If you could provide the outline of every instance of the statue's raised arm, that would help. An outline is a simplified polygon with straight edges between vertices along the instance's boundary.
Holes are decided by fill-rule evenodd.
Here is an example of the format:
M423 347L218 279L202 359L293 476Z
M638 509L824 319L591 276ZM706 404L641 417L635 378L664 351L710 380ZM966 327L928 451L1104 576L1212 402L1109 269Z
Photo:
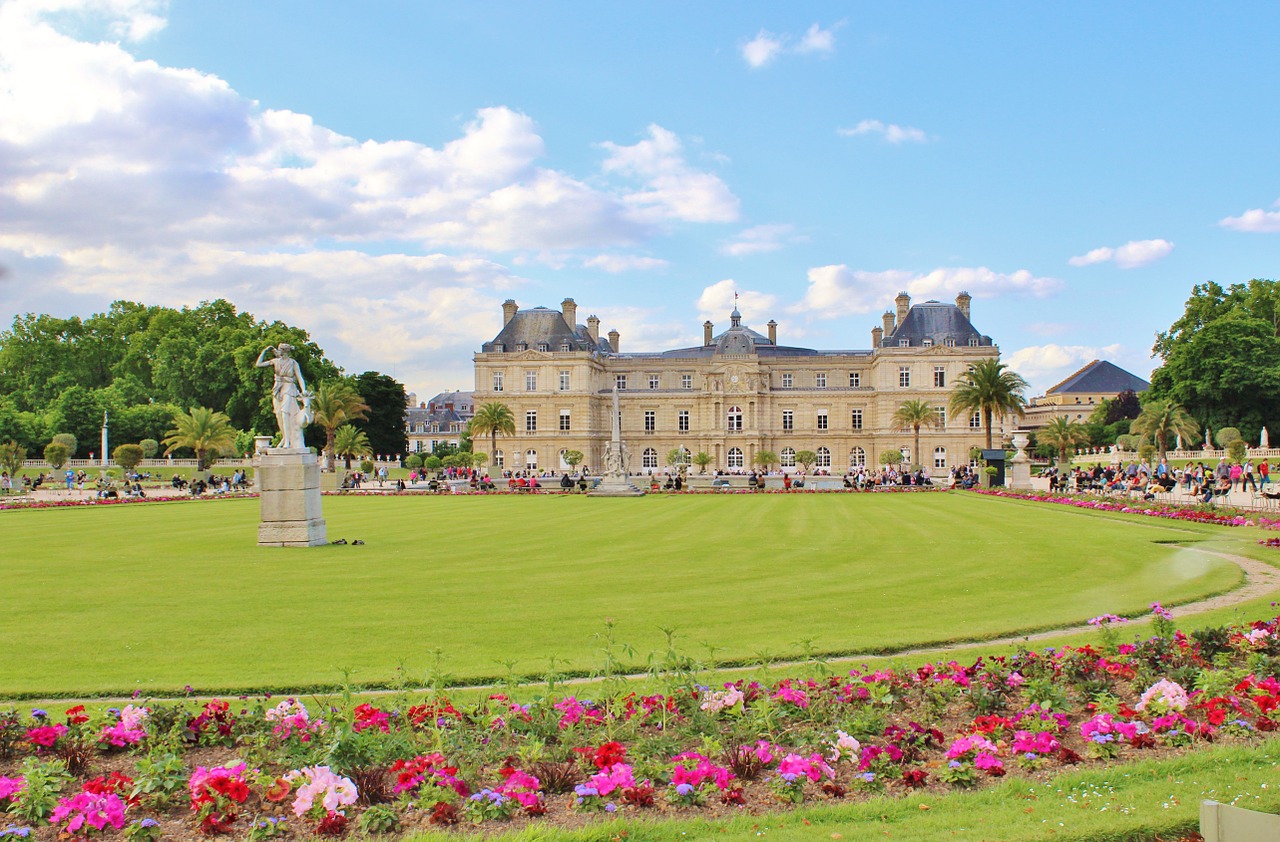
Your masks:
M273 360L266 359L266 355L270 352L274 353L275 349L271 346L267 346L260 354L256 362L256 367L268 367L273 365Z

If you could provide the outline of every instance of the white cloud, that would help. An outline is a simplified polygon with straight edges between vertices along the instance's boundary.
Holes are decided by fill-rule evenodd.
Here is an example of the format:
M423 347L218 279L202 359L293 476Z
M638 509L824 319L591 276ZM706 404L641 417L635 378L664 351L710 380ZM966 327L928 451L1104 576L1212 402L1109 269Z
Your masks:
M771 62L783 49L784 43L781 39L762 29L756 37L742 45L741 50L743 58L751 68L760 68Z
M713 174L696 170L686 162L679 139L673 132L656 125L650 125L648 138L630 146L623 146L608 141L600 145L610 153L602 165L603 171L634 177L644 182L646 188L626 195L624 200L640 219L652 222L675 220L694 222L733 222L739 217L739 200L722 180Z
M587 258L582 261L582 265L587 268L596 268L609 273L619 273L629 271L640 271L662 269L668 268L669 263L665 259L628 255L603 254Z
M1062 345L1052 344L1024 347L1004 356L1001 360L1031 383L1033 394L1044 394L1046 390L1095 359L1108 360L1125 368L1127 359L1136 356L1121 343L1104 346ZM1146 376L1139 372L1139 376Z
M1219 221L1218 225L1238 231L1254 233L1280 233L1280 210L1274 211L1266 211L1262 209L1249 209L1239 216L1233 217L1229 216ZM1272 206L1280 209L1280 199Z
M1113 261L1118 267L1127 269L1140 267L1161 259L1171 253L1175 246L1172 242L1162 239L1131 241L1119 247L1102 247L1091 250L1085 254L1073 257L1068 260L1069 265L1078 267Z
M777 34L761 29L753 39L742 44L740 51L745 62L754 70L767 66L783 53L832 55L835 50L835 30L842 24L838 23L825 29L815 22L798 38L786 33Z
M877 119L866 119L861 121L854 128L837 128L837 134L847 137L870 135L879 135L887 142L895 145L908 142L917 143L927 142L927 136L925 132L917 128L900 126L896 124L887 124Z
M939 268L923 274L906 270L888 270L880 271L852 270L842 264L810 268L808 272L809 286L803 299L790 310L823 320L864 313L880 308L890 308L897 293L905 289L916 300L953 297L961 291L967 291L976 297L992 297L1009 293L1045 297L1062 285L1057 279L1037 276L1024 269L1001 274L984 267L951 267Z
M743 230L732 240L724 244L720 249L722 253L732 256L744 256L780 250L787 242L796 240L792 235L795 227L789 224L768 224L756 226Z
M735 307L743 314L745 322L764 323L777 307L778 301L776 296L756 291L743 289L732 279L724 279L703 289L696 303L699 319L724 322Z
M796 47L797 53L833 53L835 46L835 40L834 27L823 30L818 23L814 23L809 28Z

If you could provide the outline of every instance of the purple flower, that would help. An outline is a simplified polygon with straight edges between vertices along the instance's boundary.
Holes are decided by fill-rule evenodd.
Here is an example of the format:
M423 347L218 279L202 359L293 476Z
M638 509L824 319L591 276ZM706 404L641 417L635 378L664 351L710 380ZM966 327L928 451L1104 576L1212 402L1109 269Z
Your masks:
M687 796L692 793L694 788L689 783L683 783L676 786L676 793L681 796Z
M615 812L617 808L613 802L609 802L604 806L605 811L611 813Z
M44 719L48 717L48 714L45 710L37 708L33 708L31 714L32 718L37 719Z

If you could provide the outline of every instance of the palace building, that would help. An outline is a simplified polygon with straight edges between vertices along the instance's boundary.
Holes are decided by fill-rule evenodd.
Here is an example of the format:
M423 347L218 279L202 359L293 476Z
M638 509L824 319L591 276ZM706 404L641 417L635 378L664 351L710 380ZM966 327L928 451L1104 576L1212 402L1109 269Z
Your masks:
M508 470L565 470L563 455L572 449L584 453L584 465L598 472L611 431L612 392L619 391L622 436L631 453L631 473L660 472L673 451L710 454L709 471L753 469L757 452L777 453L783 469L796 467L795 453L808 450L817 454L816 468L836 474L861 466L878 467L881 454L893 449L935 474L970 461L969 451L985 442L980 418L947 418L947 407L957 379L976 361L999 356L997 347L970 324L971 296L962 292L953 304L930 301L913 305L904 291L871 334L871 350L819 350L780 344L776 321L768 321L765 335L748 327L735 307L727 329L717 334L711 321L704 322L701 345L652 353L622 353L618 330L600 335L600 320L592 315L579 325L576 302L565 298L559 310L542 307L521 310L513 299L503 303L503 327L475 356L474 407L497 401L507 405L515 417L516 435L498 437L497 465ZM891 418L901 404L916 398L934 406L938 425L920 428L922 459L912 453L913 432L893 427Z

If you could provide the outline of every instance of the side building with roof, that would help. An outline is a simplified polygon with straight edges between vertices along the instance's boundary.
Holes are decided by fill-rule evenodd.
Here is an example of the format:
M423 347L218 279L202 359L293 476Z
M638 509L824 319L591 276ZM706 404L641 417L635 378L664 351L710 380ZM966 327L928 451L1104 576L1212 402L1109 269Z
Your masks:
M460 443L462 434L474 413L473 393L469 391L449 391L437 394L428 401L416 404L416 395L410 394L406 414L406 431L408 439L408 452L413 453L434 453L439 445L446 442L456 448Z
M728 328L718 334L710 320L703 324L703 342L696 346L649 353L623 353L617 329L602 336L597 316L578 323L576 302L565 298L559 310L542 307L521 310L513 299L504 302L502 328L475 356L474 406L501 401L513 411L516 433L497 438L497 465L506 470L564 470L567 450L582 451L586 466L598 472L611 431L610 416L613 388L619 391L622 436L629 446L634 474L666 469L670 452L706 453L713 459L708 470L749 470L762 450L777 453L784 469L796 466L795 453L808 449L819 456L815 467L837 474L859 466L878 467L882 453L898 449L936 474L969 461L969 450L985 441L979 418L947 418L947 407L957 379L975 362L998 356L998 348L970 324L970 296L964 292L951 304L929 301L914 306L903 292L870 335L870 350L820 350L780 344L776 321L769 321L763 334L748 327L735 307ZM902 402L921 399L935 407L940 425L920 429L922 459L912 454L913 432L893 427L891 418Z
M1094 360L1089 363L1046 391L1045 395L1033 397L1030 401L1023 419L1023 426L1028 429L1039 429L1059 416L1080 423L1087 422L1094 409L1105 400L1113 399L1123 392L1132 391L1139 395L1151 387L1149 382L1105 360Z

